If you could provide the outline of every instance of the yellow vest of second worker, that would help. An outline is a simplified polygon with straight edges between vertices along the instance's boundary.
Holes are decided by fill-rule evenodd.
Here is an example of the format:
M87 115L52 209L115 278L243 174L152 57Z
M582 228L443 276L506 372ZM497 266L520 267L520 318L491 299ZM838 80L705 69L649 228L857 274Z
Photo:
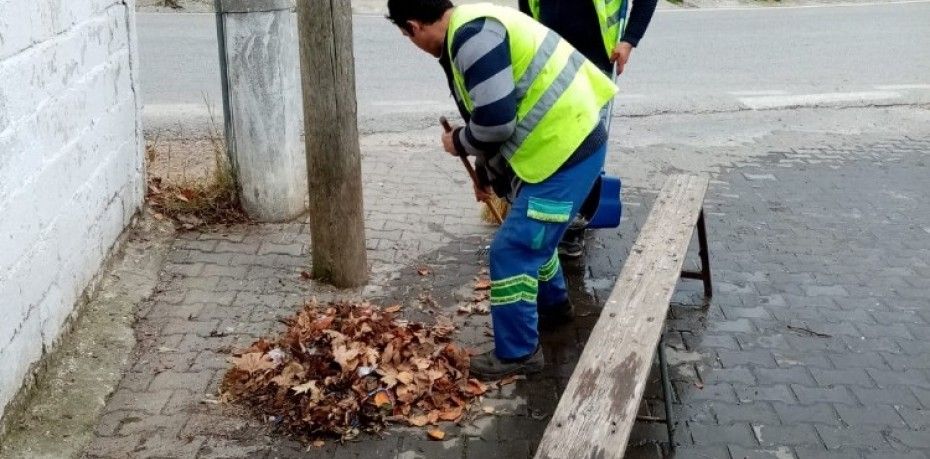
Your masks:
M611 56L614 49L620 38L625 26L626 12L626 0L593 0L594 5L598 18L602 40L603 40L606 50L607 56ZM540 0L529 0L529 8L533 17L538 20L540 19ZM568 1L584 1L582 0L565 0Z
M460 27L473 20L484 17L496 19L507 29L517 104L517 123L514 134L502 146L500 152L508 161L518 177L527 183L538 183L552 175L573 153L599 122L601 108L617 93L617 88L610 79L557 34L516 10L489 4L471 4L455 7L451 17L446 40L450 57L453 38ZM462 72L453 62L452 69L456 97L469 112L474 112L474 104L466 88Z

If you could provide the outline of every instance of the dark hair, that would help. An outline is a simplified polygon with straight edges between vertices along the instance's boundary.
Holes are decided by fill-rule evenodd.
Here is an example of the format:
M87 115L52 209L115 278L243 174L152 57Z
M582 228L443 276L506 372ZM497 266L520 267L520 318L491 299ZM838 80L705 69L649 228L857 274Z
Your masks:
M454 6L450 0L388 0L388 14L386 18L405 31L410 32L407 21L412 20L420 21L425 24L431 24L442 18L443 14Z

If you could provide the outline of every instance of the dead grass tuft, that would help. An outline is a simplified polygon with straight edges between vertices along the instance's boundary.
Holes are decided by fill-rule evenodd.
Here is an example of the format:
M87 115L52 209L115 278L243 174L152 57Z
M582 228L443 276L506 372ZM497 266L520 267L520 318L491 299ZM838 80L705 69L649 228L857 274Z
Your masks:
M148 179L147 200L156 219L171 219L180 227L191 230L207 225L243 223L249 222L249 218L243 210L239 201L234 173L226 154L225 143L217 130L211 111L211 128L209 134L210 148L213 158L213 168L198 178L188 178L187 173L190 157L195 152L182 152L180 156L170 148L160 150L158 136L146 143L146 158L150 165L157 161L162 162L165 176L151 175ZM181 170L181 178L170 176L172 170Z

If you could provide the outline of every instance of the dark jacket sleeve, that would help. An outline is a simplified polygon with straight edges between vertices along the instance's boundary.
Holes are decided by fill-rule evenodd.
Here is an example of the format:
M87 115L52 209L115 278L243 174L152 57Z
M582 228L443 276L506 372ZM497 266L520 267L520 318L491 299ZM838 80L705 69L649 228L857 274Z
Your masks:
M650 23L657 5L657 0L633 0L626 27L623 36L621 40L629 43L635 47L643 37Z
M529 6L529 1L527 0L519 0L518 3L518 7L521 12L527 15L532 16Z

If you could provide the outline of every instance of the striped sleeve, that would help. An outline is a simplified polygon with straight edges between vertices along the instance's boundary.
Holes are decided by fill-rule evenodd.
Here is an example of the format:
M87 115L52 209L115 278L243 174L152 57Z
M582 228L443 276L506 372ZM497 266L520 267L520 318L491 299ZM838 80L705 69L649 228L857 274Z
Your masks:
M466 127L458 131L454 139L457 149L472 155L483 153L488 157L497 153L502 143L512 136L516 125L517 106L510 52L506 29L499 21L489 18L479 18L464 25L456 32L452 42L452 63L463 73L465 85L474 104L474 110Z

